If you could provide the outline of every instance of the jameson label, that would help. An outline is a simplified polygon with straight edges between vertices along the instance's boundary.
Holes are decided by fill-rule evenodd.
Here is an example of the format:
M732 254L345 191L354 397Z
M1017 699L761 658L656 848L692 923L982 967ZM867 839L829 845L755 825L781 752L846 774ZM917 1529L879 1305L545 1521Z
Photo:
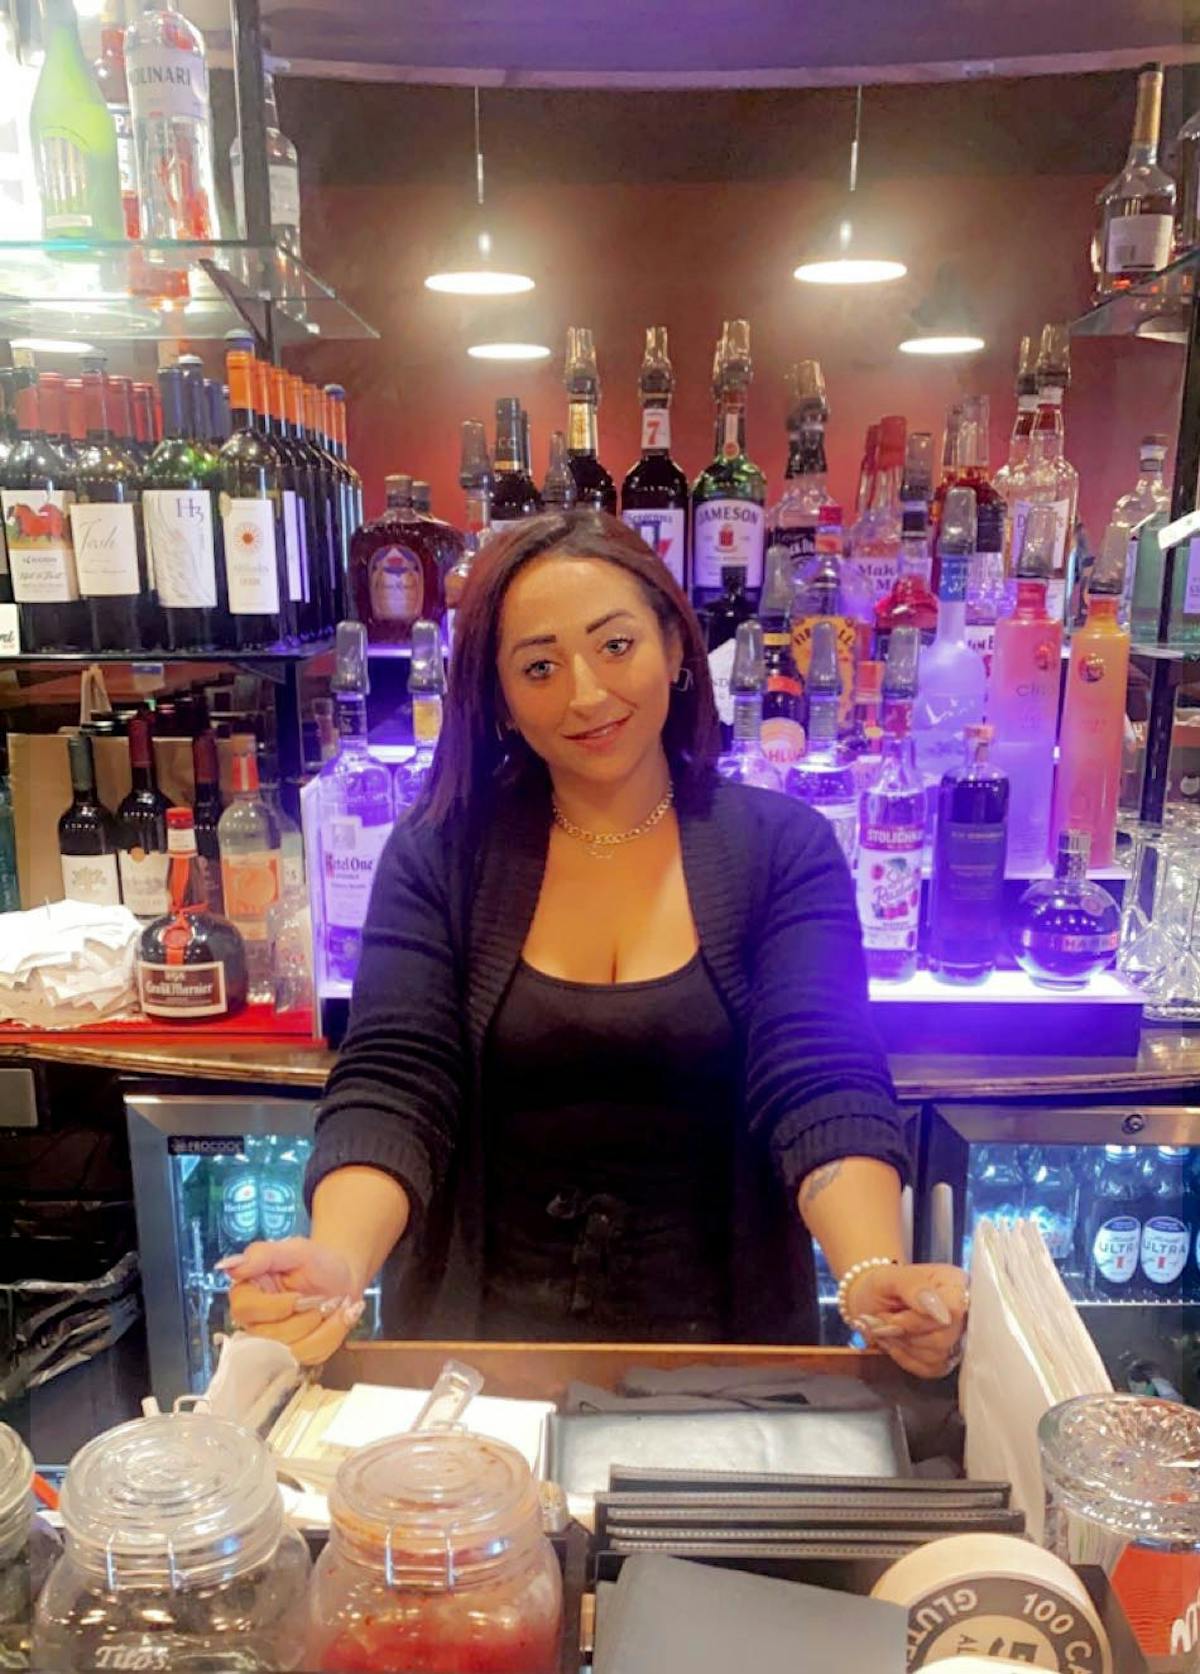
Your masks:
M907 1667L911 1671L935 1666L953 1668L955 1658L969 1655L1068 1674L1112 1674L1111 1650L1095 1619L1082 1611L1078 1603L1052 1586L1018 1576L982 1576L948 1580L913 1601L909 1607Z
M137 917L151 919L167 914L169 908L168 887L169 855L164 851L146 851L140 848L120 852L120 877L124 903Z
M134 508L132 504L76 503L69 509L79 589L82 597L138 596L141 590Z
M669 409L662 407L644 407L642 415L641 448L643 452L654 451L669 451L671 444L671 426Z
M214 609L217 604L216 563L211 495L205 490L170 490L148 489L143 493L143 515L149 565L163 606L172 609Z
M1141 1242L1141 1224L1135 1216L1115 1216L1101 1224L1096 1233L1093 1243L1093 1257L1096 1269L1105 1279L1114 1284L1128 1283L1133 1277L1138 1265Z
M1140 1259L1142 1271L1150 1283L1161 1286L1171 1285L1180 1277L1187 1263L1189 1243L1188 1226L1173 1216L1155 1216L1147 1219L1142 1229Z
M138 124L163 119L178 119L207 124L209 95L207 68L203 56L191 49L156 44L140 46L127 57L127 77L131 106Z
M228 1011L225 967L220 961L210 963L167 965L138 962L137 973L140 1004L145 1014L169 1018L222 1016Z
M93 856L76 856L60 854L63 892L66 899L107 906L119 905L121 901L117 856L113 854Z
M80 595L68 514L75 495L59 490L3 489L0 496L14 597L21 604L74 602Z
M636 531L644 543L660 558L677 582L683 587L685 579L686 512L680 508L645 509L637 508L624 511L621 518L626 525Z
M222 513L230 610L234 614L278 616L280 609L279 576L277 558L274 505L270 500L232 498L222 495Z
M357 815L335 817L330 821L323 851L323 885L326 923L332 926L359 929L364 922L375 870L391 829L389 822L366 826Z
M410 624L421 616L424 599L424 577L419 557L404 545L391 544L380 548L370 556L368 571L370 607L373 620L378 623L388 622Z
M724 498L698 502L694 507L693 546L694 585L719 592L721 585L721 569L740 565L746 570L745 585L751 591L761 588L763 579L765 518L762 506L750 501Z

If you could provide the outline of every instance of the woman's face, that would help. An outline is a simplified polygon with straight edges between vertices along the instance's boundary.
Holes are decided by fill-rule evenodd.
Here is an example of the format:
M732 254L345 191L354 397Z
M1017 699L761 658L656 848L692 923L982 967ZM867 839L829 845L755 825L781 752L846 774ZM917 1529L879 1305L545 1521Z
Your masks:
M524 567L506 592L501 614L497 668L507 716L554 775L574 775L609 783L622 781L654 750L659 749L670 702L670 687L682 664L681 646L668 643L637 579L622 568L600 559L547 554Z

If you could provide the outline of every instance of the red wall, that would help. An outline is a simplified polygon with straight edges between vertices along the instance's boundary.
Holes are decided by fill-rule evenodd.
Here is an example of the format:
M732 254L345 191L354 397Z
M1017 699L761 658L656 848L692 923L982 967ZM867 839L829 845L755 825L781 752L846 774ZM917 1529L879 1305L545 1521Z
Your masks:
M794 283L790 272L833 202L831 188L813 180L641 185L556 185L513 191L506 198L497 233L523 252L537 278L532 325L554 349L554 359L532 368L493 368L467 359L471 303L426 292L421 283L463 213L462 193L439 186L329 186L305 193L305 255L382 333L379 343L340 343L304 351L298 362L311 374L345 381L350 397L351 454L366 481L369 512L380 507L384 472L402 469L431 480L435 511L454 520L463 506L457 483L459 423L465 417L483 417L491 433L495 397L517 392L532 411L535 475L544 473L548 431L566 424L560 353L567 323L593 326L604 392L600 415L601 457L618 480L638 453L636 382L645 325L667 324L677 379L674 452L691 475L711 454L710 360L723 316L743 315L751 321L756 373L749 406L748 445L777 494L786 456L783 371L793 359L816 356L823 364L832 415L828 439L833 493L852 503L865 426L886 412L904 412L911 427L931 429L939 449L946 405L961 392L988 392L992 399L991 464L1003 462L1013 413L1012 366L1018 336L1083 311L1089 299L1088 250L1097 177L940 175L886 179L875 188L869 205L907 255L909 276L899 284L828 292ZM1093 543L1099 540L1112 503L1134 480L1138 436L1148 428L1174 435L1183 351L1155 343L1077 338L1066 412L1068 455L1081 472L1081 508ZM988 350L959 361L915 361L896 352L908 316L944 260L959 268L975 304Z

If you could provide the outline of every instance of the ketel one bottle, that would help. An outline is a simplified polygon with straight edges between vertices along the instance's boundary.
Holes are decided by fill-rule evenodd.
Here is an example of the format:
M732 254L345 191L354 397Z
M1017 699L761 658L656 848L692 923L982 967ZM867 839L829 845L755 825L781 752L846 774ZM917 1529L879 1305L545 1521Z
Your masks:
M698 477L693 487L692 598L699 607L715 601L722 592L721 571L736 564L745 570L746 591L756 604L763 584L766 480L762 471L745 453L745 405L752 372L748 323L743 320L727 321L714 360L713 388L717 406L715 459Z
M687 585L687 545L689 494L687 478L671 456L670 407L675 381L668 351L667 327L656 326L646 329L646 345L639 381L639 393L642 406L641 457L624 478L621 496L622 518L662 560L680 586Z

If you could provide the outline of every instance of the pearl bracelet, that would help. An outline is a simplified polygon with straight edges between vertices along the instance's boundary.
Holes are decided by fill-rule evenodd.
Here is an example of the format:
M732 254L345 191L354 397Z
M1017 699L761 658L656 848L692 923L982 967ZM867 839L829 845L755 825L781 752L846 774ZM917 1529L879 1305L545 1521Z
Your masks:
M897 1265L895 1258L880 1256L873 1256L857 1262L848 1269L839 1282L836 1295L836 1303L839 1314L846 1325L853 1328L856 1323L847 1311L847 1298L850 1287L857 1277L870 1270Z

